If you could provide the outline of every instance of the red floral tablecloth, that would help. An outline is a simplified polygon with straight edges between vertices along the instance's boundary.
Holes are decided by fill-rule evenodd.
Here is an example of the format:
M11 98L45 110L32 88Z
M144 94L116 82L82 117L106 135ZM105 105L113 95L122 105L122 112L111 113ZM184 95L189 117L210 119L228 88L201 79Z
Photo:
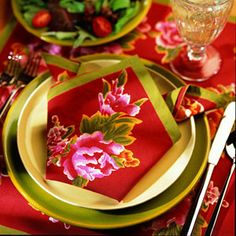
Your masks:
M136 55L162 65L169 69L169 63L179 51L184 44L176 30L176 26L173 20L170 7L168 5L154 1L147 16L137 28L126 36L114 42L102 46L94 47L81 47L76 49L72 49L68 47L62 47L43 42L28 33L18 24L13 21L8 24L8 28L0 36L1 42L0 47L0 71L2 71L7 55L10 50L19 51L27 55L28 51L45 52L64 56L70 58L76 58L82 55L98 53L108 53L117 54ZM18 230L31 234L66 234L89 235L179 235L189 209L191 205L194 192L191 192L188 196L172 209L158 217L148 222L131 227L118 230L108 231L99 231L81 228L65 224L32 208L20 193L16 189L9 178L2 172L0 190L0 204L1 208L0 215L0 234L18 233ZM234 97L235 91L235 44L234 40L235 30L235 23L229 21L222 33L212 44L219 50L222 57L222 63L220 72L209 80L196 84L203 87L208 88L217 92L230 91ZM215 170L200 213L194 233L197 235L204 235L206 228L227 174L230 168L231 162L224 152L219 163ZM225 198L218 222L215 228L214 235L235 235L235 174L233 174L227 194ZM213 138L219 122L222 117L223 111L221 108L208 114L211 136ZM1 107L9 93L10 88L0 87L0 107ZM2 148L0 146L0 161L2 169L4 169L4 160ZM42 63L42 70L44 66ZM2 126L0 126L1 133Z

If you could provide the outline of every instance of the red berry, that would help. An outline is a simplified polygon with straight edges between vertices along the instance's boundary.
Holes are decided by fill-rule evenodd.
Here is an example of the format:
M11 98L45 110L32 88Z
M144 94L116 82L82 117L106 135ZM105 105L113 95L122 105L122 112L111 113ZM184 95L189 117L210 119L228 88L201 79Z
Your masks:
M49 11L45 9L41 9L43 10L38 11L34 16L32 20L32 25L36 28L42 28L47 26L51 20L51 15Z
M105 37L109 35L112 31L112 25L105 17L101 16L96 16L98 17L94 17L93 20L92 24L94 35L98 37Z

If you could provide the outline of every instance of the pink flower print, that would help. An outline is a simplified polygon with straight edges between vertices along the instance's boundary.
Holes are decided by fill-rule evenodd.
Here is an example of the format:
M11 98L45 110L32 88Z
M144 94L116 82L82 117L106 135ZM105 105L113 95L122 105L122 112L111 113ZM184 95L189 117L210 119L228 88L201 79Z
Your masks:
M62 47L58 45L52 44L46 44L43 48L45 51L51 54L56 55L61 55L62 53Z
M63 223L58 220L52 217L49 217L49 221L51 221L53 223ZM67 230L69 230L71 226L72 225L69 225L65 223L62 224L64 224L64 228Z
M190 195L185 198L177 205L169 211L153 220L151 225L150 228L152 230L156 232L158 232L163 229L166 228L168 228L173 222L174 224L183 226L186 220L186 217L188 213L189 209L189 208L191 205L191 199Z
M36 40L33 41L27 46L30 53L36 52L40 53L38 52L44 51L54 55L61 55L63 53L63 49L62 46L61 46L54 44L43 42Z
M138 25L136 29L142 33L147 33L151 31L151 26L148 22L148 18L146 17L145 17L142 22Z
M54 124L54 125L48 132L47 137L47 141L48 153L49 159L47 165L50 165L52 162L60 166L59 158L65 153L67 152L67 147L70 142L70 141L67 137L68 131L69 129L62 126L61 126L58 118L55 114L55 116L52 116L52 121Z
M123 50L120 44L116 43L111 43L107 45L103 47L102 46L102 51L103 53L107 53L118 54L118 55L123 53Z
M123 50L120 44L112 42L113 43L108 44L104 46L86 47L79 47L71 50L71 58L77 58L79 56L83 55L87 55L99 53L107 53L118 54L122 54L123 52Z
M214 186L214 185L213 181L210 181L206 194L204 199L204 203L207 208L210 204L212 205L217 202L218 199L220 194L218 187Z
M215 186L214 188L214 184L213 181L210 181L210 183L208 187L207 192L205 197L204 202L205 207L207 207L211 204L212 205L216 203L217 203L218 199L220 195L219 188ZM229 207L229 203L225 200L224 201L223 199L222 206L226 208Z
M130 95L126 93L124 95L124 86L120 86L120 87L117 86L118 82L118 79L114 80L113 80L111 85L111 89L105 96L101 93L98 94L98 99L101 113L104 115L110 115L117 112L123 112L131 116L134 116L138 114L140 110L140 107L134 104L130 104Z
M99 131L95 131L94 133L90 134L85 133L78 137L75 144L71 145L71 153L73 154L67 156L64 161L62 160L64 168L64 172L70 180L74 180L78 176L80 176L87 180L92 181L96 178L103 178L104 176L108 176L114 171L118 170L120 167L116 163L112 157L112 155L116 156L120 154L124 150L124 146L123 146L112 141L105 141L103 133Z
M176 27L176 23L172 21L167 21L163 22L159 22L155 25L155 29L161 33L156 37L156 44L164 48L168 48L172 49L180 46L183 44L183 40L179 34Z

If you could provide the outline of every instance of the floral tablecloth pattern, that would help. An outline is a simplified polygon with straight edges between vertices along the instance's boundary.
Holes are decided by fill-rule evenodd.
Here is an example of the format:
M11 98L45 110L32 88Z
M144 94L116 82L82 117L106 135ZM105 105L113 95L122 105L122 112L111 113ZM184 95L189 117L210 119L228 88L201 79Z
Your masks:
M105 45L96 47L82 47L74 49L50 44L42 41L26 32L13 18L6 27L1 36L0 51L0 71L2 71L6 62L7 55L10 50L20 53L27 58L29 52L48 52L52 54L64 56L73 59L83 55L99 53L108 53L117 54L136 55L162 65L168 69L170 69L168 64L180 51L184 44L176 29L176 26L171 13L171 8L164 2L153 1L150 11L141 24L133 31L121 39ZM6 227L32 234L66 234L89 235L151 235L155 236L160 235L179 235L196 192L198 188L198 186L183 200L173 208L160 216L148 222L127 228L109 231L97 231L68 225L42 213L33 208L16 189L9 178L4 171L4 160L2 147L0 145L0 162L1 166L0 191L0 202L1 206L0 219L0 234L8 233L12 230L4 227ZM235 96L235 55L236 49L233 35L235 35L235 19L231 20L227 24L221 35L212 43L220 52L222 59L221 69L219 73L207 81L195 84L220 93L227 91L233 96ZM231 164L229 159L224 152L219 163L215 170L202 206L194 231L194 235L204 235L208 222L213 211ZM216 225L214 235L225 235L230 236L235 234L235 214L234 210L235 202L235 173L231 180L228 192L225 198L219 219L220 223ZM210 130L211 138L213 138L223 113L223 109L217 109L207 114ZM0 86L0 107L2 106L12 87L4 86ZM45 70L45 65L42 60L41 70ZM2 125L0 125L0 133L2 130ZM12 231L12 233L16 233L19 231Z

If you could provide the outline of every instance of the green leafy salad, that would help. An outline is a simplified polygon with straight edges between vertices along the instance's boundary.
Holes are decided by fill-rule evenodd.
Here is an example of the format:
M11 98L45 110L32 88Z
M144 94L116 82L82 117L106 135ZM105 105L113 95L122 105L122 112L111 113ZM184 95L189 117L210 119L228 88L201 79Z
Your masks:
M42 29L43 33L43 36L50 36L60 40L73 40L74 42L73 47L79 47L86 39L93 40L106 37L120 32L127 23L138 14L141 8L141 0L83 0L85 1L77 0L20 0L20 6L21 12L25 20L30 27L37 29Z

